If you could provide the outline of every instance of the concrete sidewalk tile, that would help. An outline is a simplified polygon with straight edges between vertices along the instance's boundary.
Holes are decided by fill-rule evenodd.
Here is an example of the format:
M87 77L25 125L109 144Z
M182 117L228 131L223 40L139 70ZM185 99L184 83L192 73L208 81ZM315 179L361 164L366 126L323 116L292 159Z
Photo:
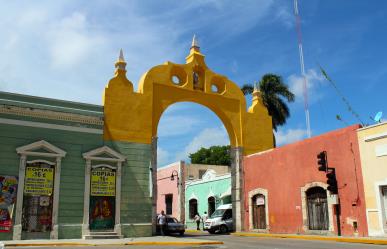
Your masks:
M271 234L257 233L240 232L236 232L231 234L235 236L256 237L261 237L282 238L294 239L313 240L333 241L340 242L355 243L370 244L383 245L387 245L387 239L382 239L366 237L355 238L349 237L336 237L328 236L308 235L304 235L282 234Z

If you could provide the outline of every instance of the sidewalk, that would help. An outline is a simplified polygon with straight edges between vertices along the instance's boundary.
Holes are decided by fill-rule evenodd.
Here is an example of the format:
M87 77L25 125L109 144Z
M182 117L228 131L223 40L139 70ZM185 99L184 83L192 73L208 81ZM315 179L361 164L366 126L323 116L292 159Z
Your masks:
M150 245L154 246L161 245L165 246L166 245L174 246L183 245L203 245L220 244L224 243L220 241L214 241L198 239L194 239L181 237L157 236L151 237L130 238L120 239L115 239L93 240L74 239L52 240L18 240L2 241L6 247L9 246L15 247L18 246L101 246L136 245Z
M381 237L376 238L368 237L348 237L330 236L308 235L286 234L277 234L246 232L236 232L231 234L235 236L258 237L283 238L292 239L312 240L333 241L340 242L355 243L370 244L383 245L387 245L387 238L379 238Z

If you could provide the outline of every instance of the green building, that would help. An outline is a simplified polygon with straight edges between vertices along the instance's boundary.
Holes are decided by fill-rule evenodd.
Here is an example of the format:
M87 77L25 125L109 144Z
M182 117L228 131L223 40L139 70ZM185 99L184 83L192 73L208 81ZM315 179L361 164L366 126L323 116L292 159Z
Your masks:
M231 204L231 174L229 173L224 174L220 175L216 175L216 171L209 169L202 177L201 179L190 181L186 181L185 186L185 196L186 224L188 229L196 229L196 224L193 219L197 212L201 217L206 211L209 217L216 209L219 205L226 204Z
M91 238L101 236L105 238L148 236L152 235L152 200L150 187L150 174L149 167L151 155L151 145L145 144L104 141L104 111L102 106L0 92L0 240L35 239Z

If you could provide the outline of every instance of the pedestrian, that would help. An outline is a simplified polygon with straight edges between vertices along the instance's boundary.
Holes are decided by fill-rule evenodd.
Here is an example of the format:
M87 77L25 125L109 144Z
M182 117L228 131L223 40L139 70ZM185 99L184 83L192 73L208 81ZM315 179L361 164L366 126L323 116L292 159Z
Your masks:
M203 212L205 213L202 215L202 219L203 231L204 229L204 225L206 221L208 218L207 212Z
M197 226L197 230L200 230L200 222L201 218L197 212L196 215L194 217L194 221L196 222Z
M159 214L157 218L157 222L160 228L160 232L162 236L165 236L165 231L166 221L166 217L163 209L160 214Z

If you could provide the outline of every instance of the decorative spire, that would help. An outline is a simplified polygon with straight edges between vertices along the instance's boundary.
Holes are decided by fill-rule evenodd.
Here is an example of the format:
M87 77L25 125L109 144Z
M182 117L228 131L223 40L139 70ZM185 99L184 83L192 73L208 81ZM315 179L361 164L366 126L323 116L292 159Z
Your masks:
M126 71L126 66L127 62L126 64L123 54L123 50L121 48L120 51L118 59L115 64L116 71L117 70L122 70Z
M194 34L192 41L191 48L198 48L199 49L200 48L199 45L197 38L196 40L196 35Z
M125 62L124 56L123 55L123 51L121 47L119 56L118 61L121 62Z

